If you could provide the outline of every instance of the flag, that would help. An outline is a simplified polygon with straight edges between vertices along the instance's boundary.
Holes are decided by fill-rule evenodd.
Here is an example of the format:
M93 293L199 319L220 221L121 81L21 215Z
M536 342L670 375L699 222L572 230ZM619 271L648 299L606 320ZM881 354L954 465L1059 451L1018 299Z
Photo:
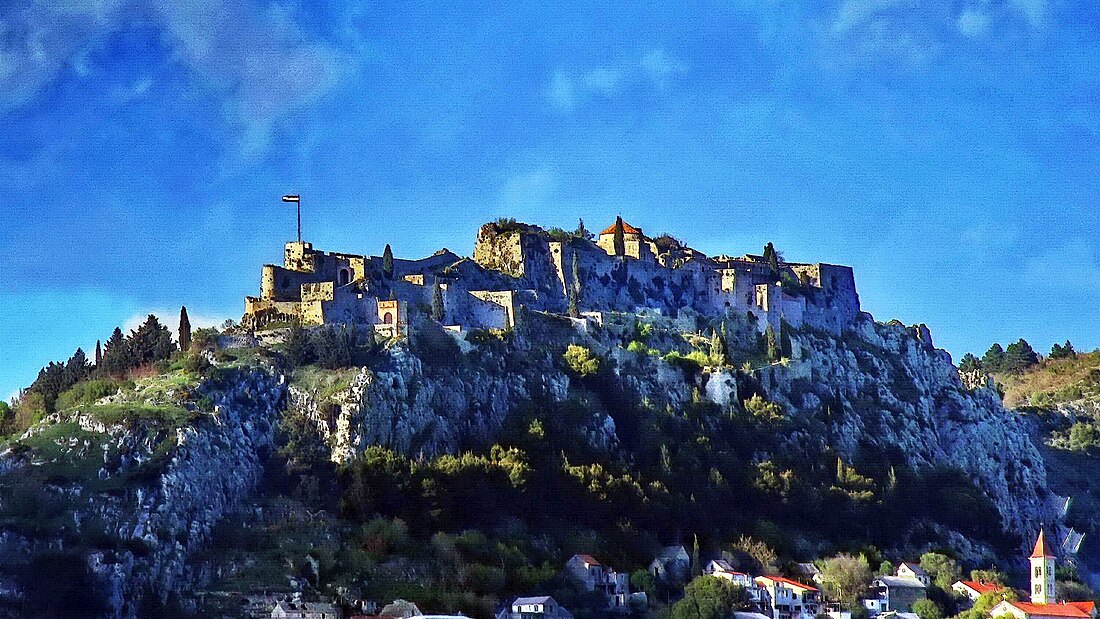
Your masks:
M300 195L285 195L282 197L282 201L289 202L300 203Z

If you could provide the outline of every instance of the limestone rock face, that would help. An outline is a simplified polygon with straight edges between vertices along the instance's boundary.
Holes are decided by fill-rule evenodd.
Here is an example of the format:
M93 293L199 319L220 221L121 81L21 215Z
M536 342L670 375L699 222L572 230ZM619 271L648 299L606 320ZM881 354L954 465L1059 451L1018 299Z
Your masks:
M927 327L912 328L876 323L864 314L855 329L838 338L802 333L797 338L802 350L801 357L786 365L776 364L762 370L759 377L770 397L795 415L819 415L826 401L840 402L839 410L832 410L826 436L800 436L796 440L829 444L848 459L869 447L893 450L902 454L910 466L948 465L958 467L974 480L994 502L1008 531L1035 532L1043 521L1051 525L1058 519L1051 506L1044 462L1029 433L1026 421L1013 411L1005 410L994 390L984 386L971 389L963 383L947 352L933 348Z

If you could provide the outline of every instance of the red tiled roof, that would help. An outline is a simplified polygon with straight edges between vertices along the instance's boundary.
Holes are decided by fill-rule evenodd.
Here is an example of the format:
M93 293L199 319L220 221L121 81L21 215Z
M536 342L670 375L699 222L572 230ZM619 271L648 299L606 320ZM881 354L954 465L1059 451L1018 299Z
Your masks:
M1077 607L1079 609L1091 615L1095 612L1096 604L1092 601L1082 601L1080 602L1066 602L1066 604Z
M584 562L590 565L601 566L600 562L590 555L586 554L579 554L575 556L579 558Z
M975 581L961 581L963 585L964 585L980 594L997 591L1002 587L993 583L987 583Z
M1045 531L1041 529L1039 534L1033 551L1030 558L1035 558L1054 557L1053 553L1047 550L1045 539Z
M768 575L758 578L766 578L787 585L810 591L818 591L818 589L781 576Z
M1089 604L1080 602L1072 603L1044 604L1039 604L1024 602L1007 602L1028 615L1062 617L1077 619L1085 619L1091 617L1090 612L1085 610L1078 606L1078 604Z
M636 234L641 235L642 233L641 229L639 229L631 225L624 221L623 224L623 230L624 234ZM601 235L614 234L615 230L615 224L613 224L601 232Z

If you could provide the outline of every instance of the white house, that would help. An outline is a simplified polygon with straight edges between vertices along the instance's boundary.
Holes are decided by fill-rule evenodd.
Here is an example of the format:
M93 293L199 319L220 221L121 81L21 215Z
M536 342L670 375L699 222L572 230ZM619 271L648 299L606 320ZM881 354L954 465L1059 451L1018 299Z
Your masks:
M587 554L576 554L565 563L565 571L582 583L587 590L599 593L608 599L608 603L611 608L628 608L629 594L629 582L627 574L618 572L604 566L592 556Z
M754 581L765 589L771 601L772 613L772 619L804 619L816 616L820 609L820 591L816 588L784 577L772 575L755 577Z
M931 585L931 576L917 564L908 562L902 562L895 571L895 576L905 578L910 578L918 580L926 587Z
M342 610L332 604L294 601L278 601L273 609L271 615L272 619L342 619L343 615Z
M663 547L649 565L648 570L653 577L659 580L676 581L686 581L690 574L690 556L683 545Z
M551 596L539 596L537 597L520 597L513 601L510 607L504 609L497 615L497 619L573 619L573 615L559 604Z
M982 594L987 593L994 592L1002 588L996 584L979 581L960 580L952 584L952 591L962 596L967 598L972 602L976 601Z
M871 588L872 596L863 600L863 604L872 616L892 612L907 613L911 612L913 603L926 597L926 587L923 582L915 578L895 576L883 576L873 581Z

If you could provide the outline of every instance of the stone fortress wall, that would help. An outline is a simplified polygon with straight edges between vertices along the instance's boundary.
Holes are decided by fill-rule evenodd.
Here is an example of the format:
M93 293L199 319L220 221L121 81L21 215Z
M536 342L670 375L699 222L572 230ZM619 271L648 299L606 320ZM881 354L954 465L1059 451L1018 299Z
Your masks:
M720 315L726 312L752 313L760 328L807 324L839 334L861 312L851 267L826 264L781 263L776 266L755 255L709 257L685 245L650 239L642 230L624 223L623 255L615 256L614 225L603 231L594 241L574 236L551 235L537 226L511 222L487 224L479 230L472 259L462 258L445 249L421 260L393 260L393 274L383 274L382 257L318 251L308 242L292 242L285 245L283 266L267 265L262 268L260 297L246 297L244 325L254 328L297 321L304 325L349 324L373 325L378 331L396 335L406 332L411 314L430 316L437 287L442 300L443 324L452 330L505 329L514 326L518 307L564 315L569 309L571 295L577 298L577 309L590 316L604 312L655 311L672 317L685 307L704 315ZM404 320L386 322L387 312Z

